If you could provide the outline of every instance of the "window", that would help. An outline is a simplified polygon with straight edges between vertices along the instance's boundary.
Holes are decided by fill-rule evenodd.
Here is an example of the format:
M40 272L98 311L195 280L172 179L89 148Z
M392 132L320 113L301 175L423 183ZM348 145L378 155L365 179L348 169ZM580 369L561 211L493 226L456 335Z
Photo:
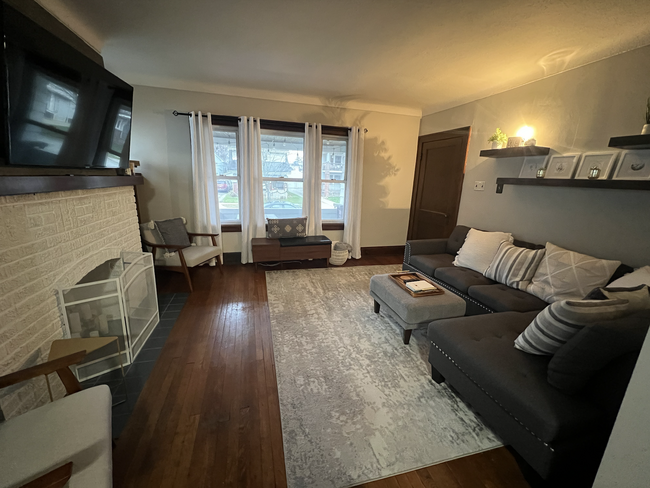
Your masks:
M237 156L237 129L229 127L215 126L213 129L213 137L217 175L217 189L219 201L219 208L220 218L222 222L236 222L240 220L239 213L239 180Z
M294 132L286 132L266 130L262 130L261 139L263 186L264 196L264 212L266 218L293 218L302 216L303 192L303 161L304 135L298 135Z
M342 221L344 217L345 201L346 169L347 137L331 136L324 136L323 141L321 187L321 216L323 221Z

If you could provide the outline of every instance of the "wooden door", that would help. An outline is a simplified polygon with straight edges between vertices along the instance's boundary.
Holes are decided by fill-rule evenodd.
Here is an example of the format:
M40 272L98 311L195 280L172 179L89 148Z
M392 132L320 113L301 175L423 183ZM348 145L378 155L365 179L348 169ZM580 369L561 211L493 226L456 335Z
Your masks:
M408 240L449 237L456 225L463 181L470 127L463 128L419 137L408 233Z

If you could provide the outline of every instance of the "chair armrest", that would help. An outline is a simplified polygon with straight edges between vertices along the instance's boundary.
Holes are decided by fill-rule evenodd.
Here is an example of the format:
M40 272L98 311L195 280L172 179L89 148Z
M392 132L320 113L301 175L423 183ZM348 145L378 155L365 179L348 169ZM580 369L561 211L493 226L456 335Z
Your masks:
M71 462L54 469L47 473L32 481L22 485L20 488L63 488L71 478L72 474L73 463Z
M198 237L211 237L211 240L214 247L217 247L216 238L221 234L205 233L192 233L188 232L188 236L191 238Z
M37 377L43 375L47 375L56 372L64 385L68 395L82 390L78 381L69 368L69 366L76 364L83 360L86 355L86 351L81 351L76 353L37 365L0 377L0 389L14 385Z
M404 262L410 265L410 257L414 255L442 254L446 253L448 239L444 238L445 239L434 239L412 240L406 242Z

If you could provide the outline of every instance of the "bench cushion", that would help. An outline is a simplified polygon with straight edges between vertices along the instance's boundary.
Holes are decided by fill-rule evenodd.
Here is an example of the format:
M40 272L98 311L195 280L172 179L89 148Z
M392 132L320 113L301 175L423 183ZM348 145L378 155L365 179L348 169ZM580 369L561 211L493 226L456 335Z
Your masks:
M312 236L291 238L287 238L279 239L280 245L282 247L309 246L318 245L331 245L332 241L325 236L320 235L318 236Z
M428 337L436 346L451 358L464 374L477 384L507 412L543 441L548 443L569 438L574 434L596 430L603 413L584 398L570 396L551 386L547 380L548 357L531 355L515 349L513 345L515 339L530 323L537 312L520 313L514 312L440 320L428 325Z
M112 486L111 404L111 395L108 386L101 385L74 394L30 411L0 424L0 488L17 487L71 461L73 462L73 474L67 487L74 488L108 488Z

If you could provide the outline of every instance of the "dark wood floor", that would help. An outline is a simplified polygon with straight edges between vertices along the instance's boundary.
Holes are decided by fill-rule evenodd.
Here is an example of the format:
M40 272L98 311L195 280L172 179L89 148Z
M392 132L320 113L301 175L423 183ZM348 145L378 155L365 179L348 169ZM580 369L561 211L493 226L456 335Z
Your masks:
M255 272L252 265L224 266L223 276L214 268L204 267L193 271L194 289L169 337L114 451L114 486L119 487L258 487L286 487L279 405L264 271ZM364 485L370 488L475 487L479 488L498 487L528 488L513 458L505 447ZM157 276L159 293L188 291L182 275L162 272ZM397 264L402 262L402 254L368 255L345 265Z

